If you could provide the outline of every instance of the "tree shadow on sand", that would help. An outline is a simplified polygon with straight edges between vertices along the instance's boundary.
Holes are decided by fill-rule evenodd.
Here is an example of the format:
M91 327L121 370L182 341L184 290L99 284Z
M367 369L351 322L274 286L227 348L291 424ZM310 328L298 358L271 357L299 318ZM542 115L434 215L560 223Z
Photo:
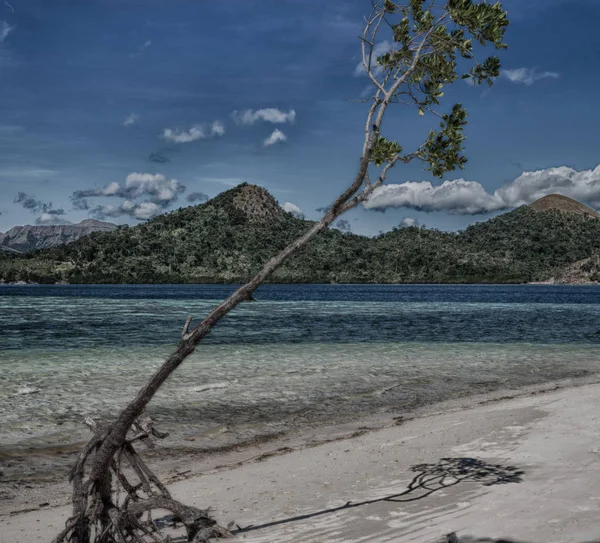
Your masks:
M404 503L423 499L434 493L465 482L476 482L486 486L522 482L523 471L514 466L505 466L498 464L492 464L473 458L444 458L435 464L421 464L413 466L409 469L416 474L405 490L399 493L379 498L357 502L349 501L343 505L258 525L251 525L233 530L236 535L308 519L349 509L382 502L391 502Z
M534 543L532 542L527 542L522 540L518 540L509 538L503 538L495 539L497 538L478 537L466 536L462 536L453 540L448 538L441 541L453 543L456 541L459 543ZM582 542L583 543L600 543L600 538L592 541Z

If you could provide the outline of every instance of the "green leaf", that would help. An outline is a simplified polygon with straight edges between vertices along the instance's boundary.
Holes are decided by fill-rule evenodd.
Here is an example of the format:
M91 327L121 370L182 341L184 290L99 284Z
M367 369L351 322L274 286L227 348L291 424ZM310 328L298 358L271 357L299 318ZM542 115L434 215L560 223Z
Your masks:
M370 159L377 167L391 160L402 152L402 147L396 142L388 140L379 135L372 149Z

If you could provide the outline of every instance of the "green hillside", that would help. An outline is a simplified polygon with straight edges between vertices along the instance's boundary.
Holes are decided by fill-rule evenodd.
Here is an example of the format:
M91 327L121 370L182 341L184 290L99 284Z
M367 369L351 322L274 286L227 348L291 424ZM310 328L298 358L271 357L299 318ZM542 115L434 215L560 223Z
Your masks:
M0 253L0 280L11 281L90 283L190 283L239 282L248 278L267 260L306 230L312 223L284 212L268 192L256 186L243 184L201 205L183 208L134 227L122 227L113 232L93 234L68 245L24 255ZM398 283L403 282L481 282L492 283L541 281L560 275L562 270L580 261L598 262L596 256L600 251L600 221L591 215L571 213L551 208L541 211L530 205L474 225L459 233L449 233L417 227L396 229L373 239L332 229L323 233L304 251L276 272L272 282ZM588 276L594 279L596 273L592 269Z

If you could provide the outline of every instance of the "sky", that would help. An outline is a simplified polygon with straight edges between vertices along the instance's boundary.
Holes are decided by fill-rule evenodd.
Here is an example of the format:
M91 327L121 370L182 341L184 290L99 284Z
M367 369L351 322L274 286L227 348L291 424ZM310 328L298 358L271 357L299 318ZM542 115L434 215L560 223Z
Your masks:
M244 181L266 187L285 209L314 220L352 180L359 162L367 104L358 101L368 91L368 80L358 69L362 21L371 6L370 0L231 0L224 2L175 0L0 0L0 232L22 224L57 224L95 218L132 225L173 209L196 204ZM503 71L491 89L456 82L444 97L443 109L462 101L468 112L465 169L434 179L419 162L395 167L386 185L363 207L349 212L342 227L371 236L398 226L422 225L443 230L457 230L556 191L600 208L600 155L599 138L600 36L596 28L600 15L600 0L504 0L511 22L505 38L510 48L501 52ZM383 134L408 148L438 124L434 118L396 104L383 126Z

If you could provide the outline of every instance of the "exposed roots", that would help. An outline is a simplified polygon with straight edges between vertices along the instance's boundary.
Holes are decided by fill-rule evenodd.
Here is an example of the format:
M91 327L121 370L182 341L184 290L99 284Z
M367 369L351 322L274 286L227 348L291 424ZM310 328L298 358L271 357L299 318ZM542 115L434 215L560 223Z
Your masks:
M93 467L96 453L108 434L109 427L99 427L92 419L86 419L86 423L94 433L93 437L81 452L70 474L70 479L73 485L73 513L62 532L54 539L53 543L165 543L186 538L189 543L208 543L211 539L233 537L230 532L217 524L208 511L185 505L172 498L168 490L142 459L134 447L134 443L141 442L150 448L154 447L153 438L165 438L168 434L157 431L148 415L137 418L132 426L131 433L111 460L110 467L98 480L85 479L85 475ZM161 518L153 516L157 511Z

